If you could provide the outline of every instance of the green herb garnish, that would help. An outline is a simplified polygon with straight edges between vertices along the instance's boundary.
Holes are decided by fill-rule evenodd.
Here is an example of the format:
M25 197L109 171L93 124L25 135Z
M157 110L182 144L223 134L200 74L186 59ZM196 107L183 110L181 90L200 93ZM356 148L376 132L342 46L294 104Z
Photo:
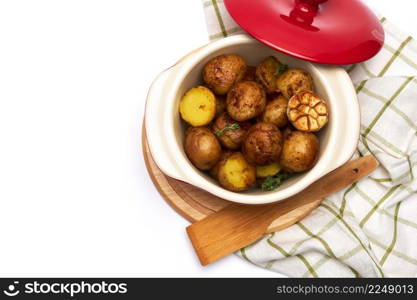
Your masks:
M288 70L288 65L282 64L280 64L277 68L274 74L275 77L278 77L279 76L284 72Z
M220 136L224 136L225 132L229 130L236 130L240 129L240 125L238 123L235 123L231 124L227 124L222 130L215 132L216 135L220 137Z
M285 180L291 177L291 174L284 172L280 173L277 173L279 174L273 176L269 176L263 181L261 186L264 191L272 191L279 187L282 183Z

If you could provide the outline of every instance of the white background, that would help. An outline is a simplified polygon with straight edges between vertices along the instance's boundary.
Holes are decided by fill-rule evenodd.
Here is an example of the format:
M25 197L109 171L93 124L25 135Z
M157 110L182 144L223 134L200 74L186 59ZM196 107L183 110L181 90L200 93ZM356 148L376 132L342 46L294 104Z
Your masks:
M91 0L9 1L1 0L0 6L0 276L243 276L272 277L280 275L253 266L233 255L205 268L199 265L185 233L186 222L167 205L152 185L145 168L140 147L140 131L146 94L151 81L162 71L188 52L208 42L202 7L199 0L163 0L141 1ZM416 2L412 0L367 0L391 21L410 34L417 36Z

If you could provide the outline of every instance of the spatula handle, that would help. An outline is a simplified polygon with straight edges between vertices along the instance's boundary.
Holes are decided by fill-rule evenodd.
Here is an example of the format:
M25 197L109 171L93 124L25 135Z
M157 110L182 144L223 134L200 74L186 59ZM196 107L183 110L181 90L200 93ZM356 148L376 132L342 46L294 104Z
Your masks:
M256 241L269 231L268 228L274 220L303 205L318 205L321 199L352 184L370 173L377 167L378 163L373 156L366 156L350 162L326 175L298 194L278 203L274 204L258 206L250 205L241 205L233 204L223 209L216 213L210 215L206 218L187 227L187 232L202 265L206 265L218 259L234 252ZM297 222L306 215L296 216L296 219L292 222L286 221L287 226ZM280 230L285 227L279 225L275 224Z

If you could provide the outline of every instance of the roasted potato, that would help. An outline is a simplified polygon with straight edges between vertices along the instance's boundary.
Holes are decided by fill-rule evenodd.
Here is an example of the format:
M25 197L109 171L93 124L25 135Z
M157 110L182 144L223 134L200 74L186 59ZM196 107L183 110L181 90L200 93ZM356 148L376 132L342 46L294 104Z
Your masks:
M275 57L271 56L265 59L257 66L256 71L256 81L261 84L262 84L268 94L273 93L277 91L277 69L278 71L281 64Z
M282 145L283 141L281 132L274 124L270 123L261 122L254 125L250 128L246 138L242 146L242 152L247 160L252 164L259 166L264 166L272 163L278 161L282 150Z
M212 59L204 66L203 71L203 79L207 86L216 94L221 95L225 95L232 87L236 83L242 80L246 72L247 65L243 58L237 55L233 54L224 54L216 57Z
M222 152L221 157L218 163L217 163L209 170L209 174L215 179L218 180L218 173L220 162L225 159L232 154L233 154L233 152L229 150L226 150Z
M217 117L221 115L226 109L226 98L223 96L217 96L216 99L216 110L215 117Z
M296 69L289 69L279 76L276 82L277 84L277 89L288 99L299 92L304 91L313 91L313 81L311 75L307 72L302 70Z
M269 122L274 124L278 127L281 128L287 125L288 123L287 111L288 105L288 101L283 95L278 95L268 102L263 113L260 117L260 121L265 122Z
M180 101L180 114L183 120L189 124L196 127L199 126L204 126L208 124L212 121L215 116L216 112L216 98L214 94L207 88L202 86L198 86L187 91Z
M255 184L256 180L256 171L255 167L248 163L244 157L240 152L235 152L221 160L219 164L218 173L218 179L220 184L225 188L231 191L240 191L247 190Z
M239 121L245 121L253 118L258 116L264 111L266 103L266 95L261 85L255 82L251 81L244 81L236 84L230 91L227 96L227 112L234 120Z
M287 137L284 142L280 160L280 164L284 170L291 173L298 172L302 172L307 170L313 167L318 157L319 151L319 141L317 137L312 133L297 131L292 131Z
M219 116L215 121L212 126L212 132L216 135L220 142L225 148L233 150L239 149L246 135L249 128L252 124L246 121L244 122L238 122L233 119L225 112Z
M186 133L184 148L187 156L193 164L196 167L201 170L210 170L220 160L221 154L221 147L219 142L215 136L209 128L203 127L196 127L192 128L189 128Z
M305 91L298 93L291 97L288 103L288 117L292 124L295 128L301 131L312 132L316 132L323 128L327 124L328 120L328 108L326 103L321 97L314 93L309 91Z
M255 81L256 79L255 75L256 73L256 67L250 66L248 66L244 76L242 79L242 81Z
M277 162L273 162L273 163L263 166L256 166L256 174L257 178L265 178L269 176L273 176L279 173L281 169L281 167L279 163Z

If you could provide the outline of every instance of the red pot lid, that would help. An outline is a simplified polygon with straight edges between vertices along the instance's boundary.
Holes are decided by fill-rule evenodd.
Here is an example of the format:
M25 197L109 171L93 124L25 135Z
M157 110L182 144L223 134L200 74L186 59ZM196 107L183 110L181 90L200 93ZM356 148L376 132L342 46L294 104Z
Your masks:
M369 59L379 52L383 45L385 36L381 23L369 8L358 0L224 0L226 8L235 21L247 32L252 36L272 48L295 57L319 63L332 64L350 64L359 62Z

